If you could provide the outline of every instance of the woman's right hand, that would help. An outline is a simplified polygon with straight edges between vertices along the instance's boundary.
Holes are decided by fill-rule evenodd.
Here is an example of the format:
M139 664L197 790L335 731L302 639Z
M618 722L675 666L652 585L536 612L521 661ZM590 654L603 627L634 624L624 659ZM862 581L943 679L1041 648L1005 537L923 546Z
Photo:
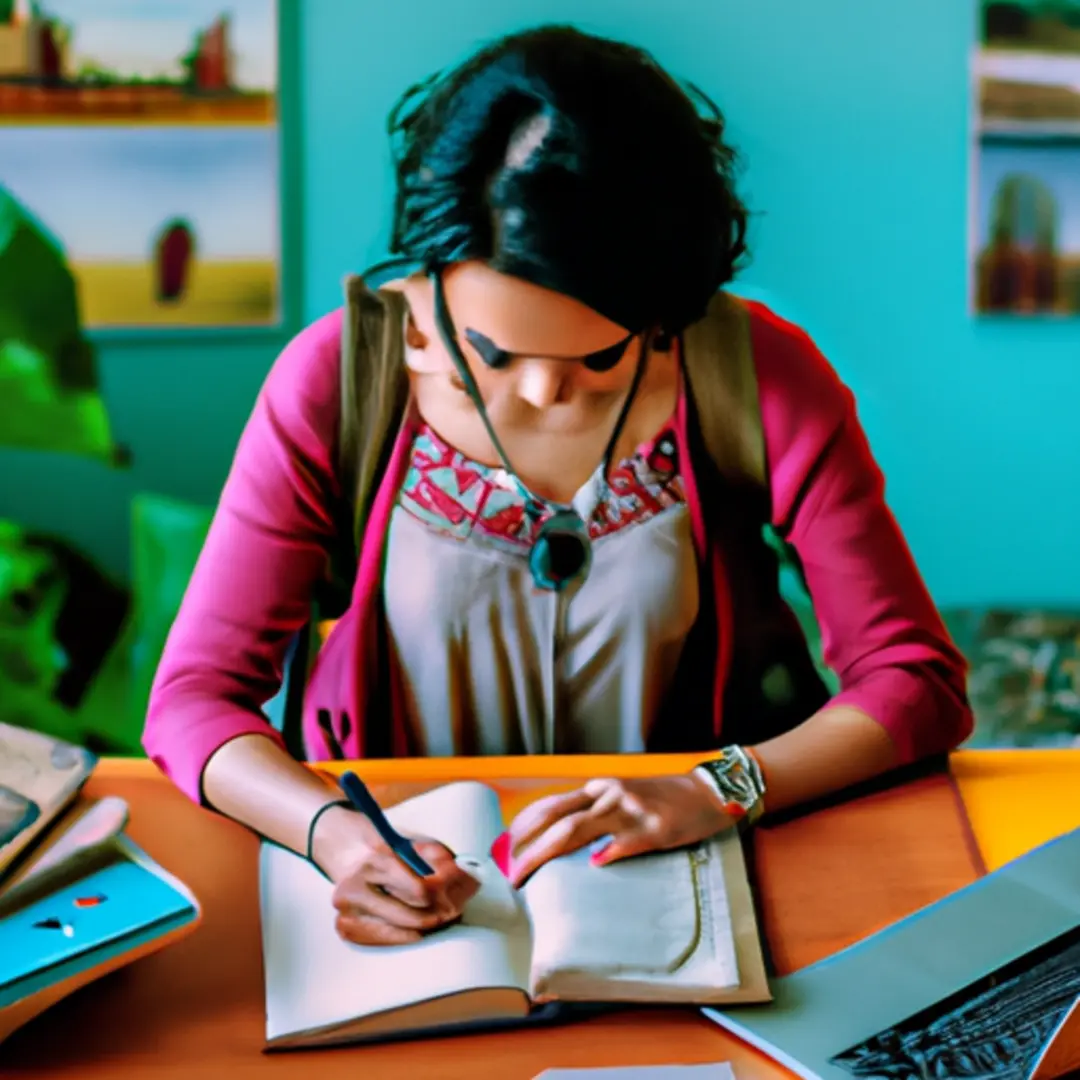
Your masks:
M467 901L478 891L479 882L459 867L452 852L440 842L423 838L411 838L419 855L433 868L434 874L422 878L402 863L363 816L343 809L351 820L327 821L328 833L335 826L349 826L353 836L323 862L335 884L333 903L337 912L336 930L343 939L360 945L394 945L414 943L426 934L458 920ZM323 816L338 815L336 808Z

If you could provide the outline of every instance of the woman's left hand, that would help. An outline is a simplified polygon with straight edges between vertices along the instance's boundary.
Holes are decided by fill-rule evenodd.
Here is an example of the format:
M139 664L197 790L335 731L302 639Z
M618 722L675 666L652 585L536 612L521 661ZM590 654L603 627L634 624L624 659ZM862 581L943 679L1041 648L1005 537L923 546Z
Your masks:
M606 836L612 839L593 856L594 863L602 865L622 858L689 845L712 836L733 825L733 819L724 812L719 796L702 776L690 774L628 780L594 779L578 790L538 800L519 813L509 828L510 878L517 887L548 860L576 851Z

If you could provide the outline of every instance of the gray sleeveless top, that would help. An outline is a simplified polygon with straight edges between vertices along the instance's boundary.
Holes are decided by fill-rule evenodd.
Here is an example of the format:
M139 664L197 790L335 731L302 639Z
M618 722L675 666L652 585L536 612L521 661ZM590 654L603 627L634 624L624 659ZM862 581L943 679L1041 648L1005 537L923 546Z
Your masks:
M588 576L560 594L535 587L528 566L528 554L540 523L525 511L525 499L503 470L474 463L423 426L414 440L408 472L391 517L384 581L384 599L389 639L404 685L404 709L410 744L424 756L642 752L700 605L697 567L673 435L669 428L631 457L612 466L606 479L599 468L572 503L587 524L594 552Z

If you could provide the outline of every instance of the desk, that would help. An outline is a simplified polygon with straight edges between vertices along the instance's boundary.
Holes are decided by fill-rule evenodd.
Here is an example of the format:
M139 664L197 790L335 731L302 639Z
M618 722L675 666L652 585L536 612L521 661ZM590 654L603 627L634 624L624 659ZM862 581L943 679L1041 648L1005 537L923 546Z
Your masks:
M131 837L192 886L205 905L205 923L192 937L63 1001L0 1047L0 1072L6 1078L109 1080L120 1077L179 1080L202 1075L239 1080L316 1075L320 1078L459 1080L485 1074L495 1080L528 1080L547 1067L732 1060L741 1080L780 1080L792 1075L726 1035L692 1010L632 1011L563 1027L390 1045L262 1055L263 1005L256 881L257 841L244 828L192 806L144 761L103 761L88 788L88 796L121 795L132 807ZM1080 824L1080 751L972 751L953 756L952 766L981 854L990 868ZM509 775L579 779L597 773L596 759L542 759L374 762L363 765L370 783L402 786L470 778L492 781ZM625 775L682 770L698 758L671 757L607 759L608 769ZM523 793L507 800L505 810L512 815L530 795Z

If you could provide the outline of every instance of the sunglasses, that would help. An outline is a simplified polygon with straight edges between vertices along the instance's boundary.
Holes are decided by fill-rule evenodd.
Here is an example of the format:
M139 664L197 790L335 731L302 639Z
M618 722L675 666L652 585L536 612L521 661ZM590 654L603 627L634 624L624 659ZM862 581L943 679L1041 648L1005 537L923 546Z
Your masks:
M464 331L464 337L475 350L485 365L494 370L502 369L509 365L515 354L498 346L480 331L467 327ZM590 371L599 373L611 371L619 364L634 337L632 333L612 345L577 358Z

